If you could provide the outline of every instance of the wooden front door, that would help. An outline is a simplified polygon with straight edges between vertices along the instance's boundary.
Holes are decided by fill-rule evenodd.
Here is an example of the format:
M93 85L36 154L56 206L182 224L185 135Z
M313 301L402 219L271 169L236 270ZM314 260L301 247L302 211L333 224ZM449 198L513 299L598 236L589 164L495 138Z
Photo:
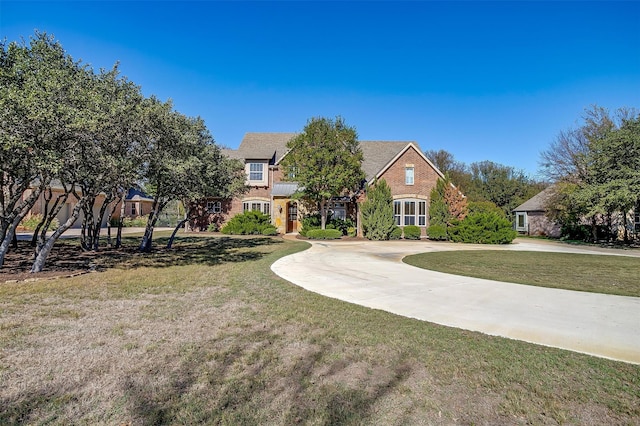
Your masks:
M297 232L297 224L298 212L297 203L293 202L289 202L287 205L287 220L286 233Z

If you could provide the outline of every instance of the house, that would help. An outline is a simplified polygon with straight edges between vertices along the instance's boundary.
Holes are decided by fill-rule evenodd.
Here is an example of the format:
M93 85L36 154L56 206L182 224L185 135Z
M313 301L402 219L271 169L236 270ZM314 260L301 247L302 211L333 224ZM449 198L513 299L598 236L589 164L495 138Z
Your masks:
M204 223L200 222L191 224L192 229L205 229L208 223L214 223L221 226L233 216L248 210L258 210L270 216L279 233L287 233L298 232L302 227L301 216L305 211L301 201L291 198L298 189L298 184L286 180L280 163L287 153L287 143L297 134L293 133L246 133L237 150L224 150L227 156L244 161L249 191L233 200L211 199L206 200L209 216ZM390 186L394 202L394 214L398 226L415 225L420 227L424 236L429 223L428 213L430 192L443 175L424 154L417 143L405 141L360 141L364 159L362 166L368 184L372 184L376 179L385 179ZM358 201L363 201L363 197L348 196L332 199L328 205L333 217L348 218L357 223L359 210Z
M522 204L513 210L515 217L515 230L520 233L530 235L547 236L557 238L561 236L561 229L560 225L552 221L546 217L546 206L550 199L555 193L555 186L550 186Z
M152 211L154 198L140 190L135 188L128 189L128 192L124 199L124 204L118 204L115 209L112 217L117 220L120 216L134 218L148 215Z

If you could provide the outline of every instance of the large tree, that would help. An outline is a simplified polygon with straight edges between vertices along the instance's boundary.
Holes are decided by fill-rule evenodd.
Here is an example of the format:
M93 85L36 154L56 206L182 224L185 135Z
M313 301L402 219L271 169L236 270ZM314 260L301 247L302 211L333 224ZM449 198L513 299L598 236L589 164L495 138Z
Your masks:
M70 153L76 149L83 132L84 109L88 98L85 84L90 71L79 62L73 60L53 38L43 33L37 33L27 42L2 43L0 81L0 183L2 187L0 199L0 267L12 240L17 226L33 206L40 195L50 184L53 178L59 178L67 167Z
M282 163L286 176L299 183L301 196L317 205L321 216L321 229L325 229L327 220L328 204L331 198L351 194L359 189L364 179L364 173L361 166L363 159L363 155L358 142L356 128L347 125L340 116L334 120L326 118L313 118L308 121L302 132L294 138L287 144L288 152Z
M603 107L593 106L585 111L582 124L578 127L560 133L558 137L541 156L542 172L557 182L556 196L550 199L549 211L552 218L560 220L563 225L571 227L583 219L587 219L591 222L592 240L598 239L597 224L610 225L612 216L618 212L626 223L626 214L640 199L640 115L633 109L621 108L612 113Z

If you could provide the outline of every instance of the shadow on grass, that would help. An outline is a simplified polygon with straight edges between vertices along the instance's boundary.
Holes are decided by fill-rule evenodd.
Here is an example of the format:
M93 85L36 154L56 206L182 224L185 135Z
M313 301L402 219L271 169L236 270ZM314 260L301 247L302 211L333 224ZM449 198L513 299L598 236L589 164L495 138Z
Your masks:
M356 380L351 376L351 369L357 361L334 358L331 344L317 346L288 363L278 356L274 356L272 344L279 339L277 333L262 330L243 332L241 336L227 336L213 343L214 348L192 347L187 355L182 350L180 366L170 372L170 380L153 375L128 378L123 383L128 408L135 420L148 425L187 422L203 424L263 424L267 423L294 424L361 424L374 417L376 404L389 394L397 391L412 373L411 366L401 362L386 370L383 378L378 377ZM161 389L150 387L150 383L165 383Z
M77 240L59 240L53 249L41 275L61 275L86 271L102 271L114 268L129 269L143 267L160 268L181 265L214 265L231 262L245 262L259 259L264 255L258 247L282 243L281 239L261 236L249 237L235 237L186 236L176 238L172 249L165 249L168 237L161 237L154 239L152 252L142 253L138 251L140 237L124 237L121 249L102 248L96 252L83 252L80 248ZM19 280L29 278L29 271L33 262L33 248L26 242L21 242L17 250L13 250L8 254L0 275L4 280L15 279Z

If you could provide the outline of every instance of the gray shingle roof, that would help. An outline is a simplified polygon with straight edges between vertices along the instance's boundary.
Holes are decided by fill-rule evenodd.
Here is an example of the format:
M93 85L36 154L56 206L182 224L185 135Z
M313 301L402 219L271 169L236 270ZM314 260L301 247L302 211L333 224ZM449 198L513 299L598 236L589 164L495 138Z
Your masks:
M547 202L555 193L555 186L552 185L547 188L514 209L512 210L516 212L545 211Z
M273 184L272 195L275 196L287 196L287 197L292 195L298 191L299 187L297 182L278 182Z
M246 133L238 149L236 158L249 159L270 159L279 160L286 152L286 146L289 140L296 136L298 133Z
M375 177L377 173L381 171L384 167L410 143L413 143L419 149L418 145L414 142L406 141L360 141L360 146L362 150L364 159L362 166L366 176L366 180L369 181Z

